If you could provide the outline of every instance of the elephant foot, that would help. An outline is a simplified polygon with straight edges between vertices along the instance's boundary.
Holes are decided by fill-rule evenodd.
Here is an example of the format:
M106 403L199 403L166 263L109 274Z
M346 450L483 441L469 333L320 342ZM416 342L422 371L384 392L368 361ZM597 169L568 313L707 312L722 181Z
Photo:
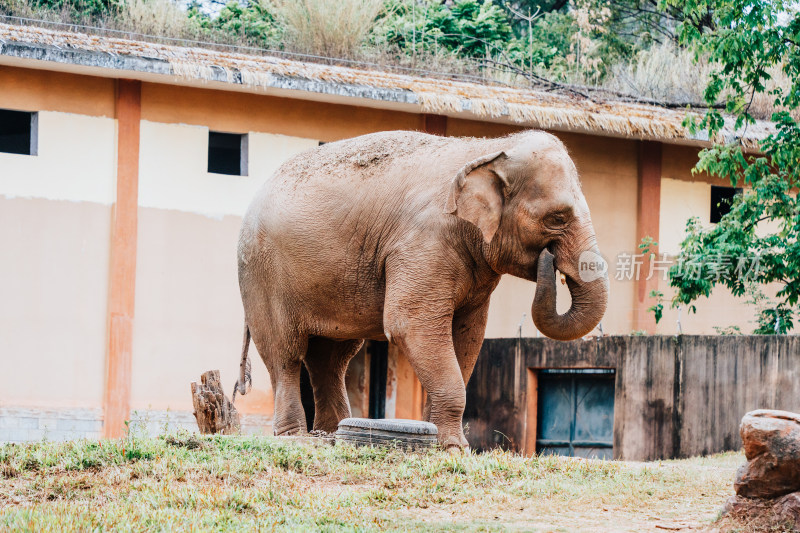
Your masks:
M452 434L448 435L447 433L440 430L439 441L441 447L451 453L453 453L453 450L457 450L457 453L461 453L465 450L469 451L469 445L462 431L459 431L460 434Z
M472 452L469 446L452 445L445 449L450 455L457 456L468 455Z
M318 417L320 418L315 417L314 426L313 431L320 431L331 434L337 431L339 422L343 419L349 417L349 415L345 416L331 415L333 416Z
M306 430L302 426L296 425L290 425L288 426L276 426L274 429L274 435L279 437L284 436L297 436L305 434Z

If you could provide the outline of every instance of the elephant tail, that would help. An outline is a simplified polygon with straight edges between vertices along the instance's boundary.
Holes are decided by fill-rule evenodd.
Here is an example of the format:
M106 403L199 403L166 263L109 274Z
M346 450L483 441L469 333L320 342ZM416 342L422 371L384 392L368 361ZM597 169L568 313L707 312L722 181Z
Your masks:
M232 403L235 402L237 392L242 395L247 394L252 389L251 363L248 354L251 336L247 323L245 321L243 343L241 355L240 370L239 377L234 386L232 398Z

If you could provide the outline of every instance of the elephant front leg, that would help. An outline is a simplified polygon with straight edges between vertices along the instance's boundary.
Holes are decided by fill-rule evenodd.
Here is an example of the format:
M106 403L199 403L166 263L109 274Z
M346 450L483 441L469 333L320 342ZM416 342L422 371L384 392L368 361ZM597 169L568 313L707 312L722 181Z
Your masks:
M453 320L452 330L454 347L464 384L466 386L473 371L483 343L488 317L489 303L488 299L483 305L473 310L461 310L457 311Z
M456 311L452 324L453 346L465 388L468 383L479 355L484 338L488 316L489 304L488 298L486 302L476 309L460 310ZM426 401L423 410L423 419L430 422L430 401Z
M463 432L462 420L466 399L466 390L454 349L451 334L451 326L452 314L446 311L428 314L406 306L393 306L385 307L384 319L387 337L400 348L408 359L428 396L427 403L429 407L427 419L438 427L438 442L445 448L466 448L468 444Z

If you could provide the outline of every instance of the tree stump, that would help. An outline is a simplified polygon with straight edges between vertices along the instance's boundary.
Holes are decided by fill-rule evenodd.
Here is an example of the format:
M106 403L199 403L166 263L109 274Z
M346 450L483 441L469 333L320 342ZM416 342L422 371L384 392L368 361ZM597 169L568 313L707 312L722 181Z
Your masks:
M194 409L194 414L201 434L237 434L240 429L240 420L238 412L233 404L225 395L223 391L218 370L205 372L201 376L201 384L192 381L191 387Z

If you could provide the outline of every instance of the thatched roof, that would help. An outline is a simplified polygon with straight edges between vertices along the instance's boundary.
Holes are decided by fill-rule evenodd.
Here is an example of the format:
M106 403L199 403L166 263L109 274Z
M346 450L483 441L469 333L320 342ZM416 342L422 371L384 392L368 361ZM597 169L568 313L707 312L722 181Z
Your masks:
M703 144L708 138L691 135L681 124L687 111L623 101L493 85L299 61L280 57L252 55L197 47L178 46L30 26L0 24L0 65L4 57L65 63L103 71L102 75L131 78L153 79L154 74L167 83L200 82L218 86L227 84L255 92L292 91L291 97L318 99L320 94L337 97L337 102L352 99L354 105L391 106L424 112L518 124L528 127L684 143ZM772 129L768 122L749 127L745 135L745 144L752 147ZM725 136L730 138L735 134L730 130ZM371 101L358 103L356 99Z

